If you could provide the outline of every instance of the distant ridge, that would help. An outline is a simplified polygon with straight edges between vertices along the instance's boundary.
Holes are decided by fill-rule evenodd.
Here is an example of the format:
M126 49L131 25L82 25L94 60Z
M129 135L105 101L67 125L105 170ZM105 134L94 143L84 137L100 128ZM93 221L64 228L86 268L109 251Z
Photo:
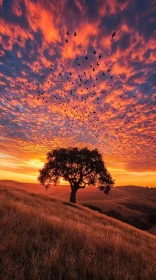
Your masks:
M2 179L0 179L0 184L4 183L9 184L13 184L11 183L16 184L27 184L32 185L30 184L37 185L42 185L38 183L23 182L18 181L14 180ZM121 185L118 185L113 187L115 188L122 187L120 188L132 187L147 188L143 186L129 185L123 185L125 186ZM65 186L67 185L60 184L60 186ZM156 187L148 187L151 188L156 188Z
M13 180L9 180L5 179L5 181L3 178L1 181L0 179L0 184L4 183L5 184L34 184L38 185L40 184L36 183L22 182Z

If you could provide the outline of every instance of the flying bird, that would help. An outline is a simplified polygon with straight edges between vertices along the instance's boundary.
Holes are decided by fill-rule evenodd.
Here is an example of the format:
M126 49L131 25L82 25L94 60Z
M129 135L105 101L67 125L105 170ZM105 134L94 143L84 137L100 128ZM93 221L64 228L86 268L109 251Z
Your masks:
M77 34L78 33L74 32L74 36L77 36Z
M112 38L115 37L115 32L113 32L112 37Z

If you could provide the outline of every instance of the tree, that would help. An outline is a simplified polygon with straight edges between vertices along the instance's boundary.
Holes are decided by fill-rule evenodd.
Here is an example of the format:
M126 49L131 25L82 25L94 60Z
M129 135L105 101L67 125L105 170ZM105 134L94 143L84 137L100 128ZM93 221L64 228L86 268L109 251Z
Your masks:
M114 182L110 174L107 170L100 154L97 149L91 150L87 148L80 149L76 148L62 148L58 149L55 149L48 153L47 152L47 157L46 162L43 168L39 170L40 174L38 178L39 182L47 188L49 187L51 183L57 184L60 178L62 178L69 182L71 189L70 202L76 203L76 193L78 189L83 189L87 186L95 185L99 187L99 190L103 190L104 192L108 194Z

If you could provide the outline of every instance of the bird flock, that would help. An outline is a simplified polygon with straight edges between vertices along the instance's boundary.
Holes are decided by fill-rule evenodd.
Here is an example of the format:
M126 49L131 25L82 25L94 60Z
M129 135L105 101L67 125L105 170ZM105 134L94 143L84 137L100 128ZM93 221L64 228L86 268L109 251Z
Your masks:
M34 95L30 102L32 111L40 115L44 114L45 126L50 128L53 124L58 123L58 125L56 129L59 137L70 136L80 138L85 142L92 143L96 141L108 150L113 148L112 144L118 140L119 145L124 144L126 138L129 143L134 144L140 137L150 140L154 140L153 136L142 133L141 128L146 129L149 125L141 120L143 119L136 119L137 107L133 102L128 105L128 111L126 111L122 102L108 102L109 97L116 80L111 72L110 67L102 69L104 62L102 53L98 53L97 49L92 48L92 52L87 53L82 56L76 56L72 62L72 69L62 68L62 71L58 72L55 68L55 62L51 63L48 69L43 73L40 71L35 70L35 82L36 90ZM70 40L70 34L67 30L65 41L67 45ZM125 97L123 92L119 97L120 101ZM117 32L113 32L111 36L113 40ZM129 131L129 135L125 135L125 127ZM75 31L72 36L76 37L79 35ZM136 96L134 93L131 97L135 101ZM104 89L98 86L102 83L104 84ZM139 104L143 110L145 103ZM140 129L141 130L136 129L136 124ZM118 153L114 147L114 153ZM150 110L154 109L151 105ZM115 125L111 125L112 121ZM26 96L30 95L27 92Z

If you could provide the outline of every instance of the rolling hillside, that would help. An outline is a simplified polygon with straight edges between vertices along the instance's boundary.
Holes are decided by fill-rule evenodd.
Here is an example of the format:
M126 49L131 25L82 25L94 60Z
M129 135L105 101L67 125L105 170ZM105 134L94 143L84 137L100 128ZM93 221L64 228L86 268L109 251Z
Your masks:
M150 234L137 229L114 219L93 211L82 206L73 204L41 194L28 192L17 187L0 186L0 253L0 276L2 280L21 279L50 279L68 279L74 280L81 279L110 280L114 279L118 280L122 279L126 280L143 280L156 279L156 258L155 254L156 248L156 237Z
M141 217L148 213L156 211L156 189L132 186L120 186L118 187L114 187L112 191L107 195L105 195L94 187L90 187L82 190L78 190L77 195L77 204L91 204L100 207L104 211L114 210L118 212L127 218L132 216L135 217ZM60 185L56 187L53 186L47 190L41 185L37 184L27 183L22 183L9 180L0 180L0 185L14 187L25 190L30 192L37 193L45 194L45 195L66 201L69 201L70 191L71 191L69 186L64 186Z

